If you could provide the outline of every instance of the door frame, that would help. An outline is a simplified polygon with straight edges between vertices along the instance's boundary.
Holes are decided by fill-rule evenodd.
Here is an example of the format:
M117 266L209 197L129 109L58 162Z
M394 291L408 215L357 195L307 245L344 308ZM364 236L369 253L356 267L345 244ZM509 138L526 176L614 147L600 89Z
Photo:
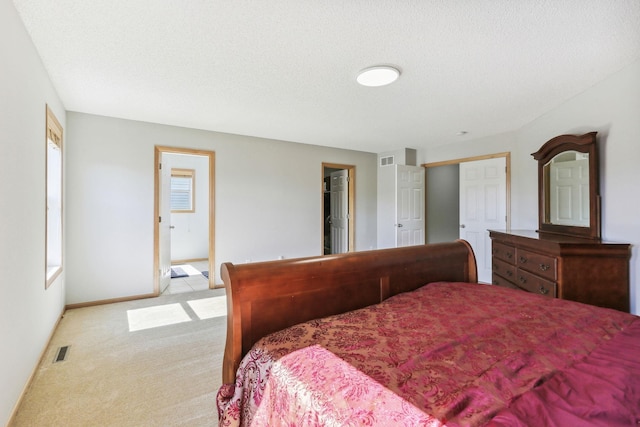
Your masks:
M215 262L215 177L215 152L207 150L185 148L164 146L155 146L154 149L154 249L154 293L157 297L160 293L160 272L159 274L160 262L159 258L160 250L159 222L160 212L160 161L162 153L203 156L208 158L209 179L209 192L208 196L209 216L208 232L209 238L208 252L209 272L209 289L215 288L215 276L214 272Z
M320 207L321 211L320 215L321 225L321 233L320 240L321 254L324 254L324 182L324 178L325 168L338 169L347 170L348 184L348 229L348 252L353 252L355 249L355 171L355 165L349 165L323 162L321 167L320 192L321 202Z
M450 165L463 163L473 161L484 160L504 157L506 166L506 183L505 181L506 189L506 228L511 229L511 171L510 152L502 152L500 153L496 153L448 160L428 163L424 163L420 166L427 168ZM426 228L427 220L426 216L428 215L426 207L427 193L426 183L425 186L425 243L427 240L428 229Z

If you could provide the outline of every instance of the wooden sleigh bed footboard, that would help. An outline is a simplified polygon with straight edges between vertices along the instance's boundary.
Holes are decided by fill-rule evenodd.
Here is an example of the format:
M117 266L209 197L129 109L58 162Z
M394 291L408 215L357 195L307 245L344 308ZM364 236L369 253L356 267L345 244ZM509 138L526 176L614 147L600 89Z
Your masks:
M227 300L227 336L223 364L223 384L234 383L237 369L242 358L260 338L287 327L310 320L362 308L382 301L396 294L411 291L431 282L443 281L460 282L477 282L476 262L470 245L464 239L453 242L323 256L235 265L231 263L224 263L221 268L221 275L225 284Z

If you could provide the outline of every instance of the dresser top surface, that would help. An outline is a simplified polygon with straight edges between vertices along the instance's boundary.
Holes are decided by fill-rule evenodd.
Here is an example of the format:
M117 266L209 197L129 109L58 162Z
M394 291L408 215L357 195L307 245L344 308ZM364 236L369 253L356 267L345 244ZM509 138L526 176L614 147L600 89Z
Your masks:
M573 245L613 245L630 246L627 243L581 238L550 233L539 232L535 230L488 230L491 235L503 235L507 237L532 239L544 242Z

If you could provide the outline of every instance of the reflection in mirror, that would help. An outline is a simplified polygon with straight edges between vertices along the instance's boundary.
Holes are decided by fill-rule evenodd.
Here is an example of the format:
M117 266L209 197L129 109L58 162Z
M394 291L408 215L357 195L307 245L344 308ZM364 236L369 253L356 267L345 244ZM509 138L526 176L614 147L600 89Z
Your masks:
M599 240L601 236L598 157L595 131L580 136L572 135L560 135L548 141L536 152L531 154L538 162L539 232L543 232Z
M570 226L589 227L589 154L575 151L568 151L555 155L544 167L544 185L548 199L545 204L545 223Z

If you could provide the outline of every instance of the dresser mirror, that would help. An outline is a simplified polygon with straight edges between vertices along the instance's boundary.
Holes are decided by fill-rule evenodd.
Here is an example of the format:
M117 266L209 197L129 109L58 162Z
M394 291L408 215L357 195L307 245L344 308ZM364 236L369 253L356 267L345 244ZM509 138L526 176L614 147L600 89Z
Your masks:
M548 141L536 152L531 154L538 162L539 231L598 240L601 239L599 180L598 160L596 142L596 131L579 136L569 135L560 135Z

